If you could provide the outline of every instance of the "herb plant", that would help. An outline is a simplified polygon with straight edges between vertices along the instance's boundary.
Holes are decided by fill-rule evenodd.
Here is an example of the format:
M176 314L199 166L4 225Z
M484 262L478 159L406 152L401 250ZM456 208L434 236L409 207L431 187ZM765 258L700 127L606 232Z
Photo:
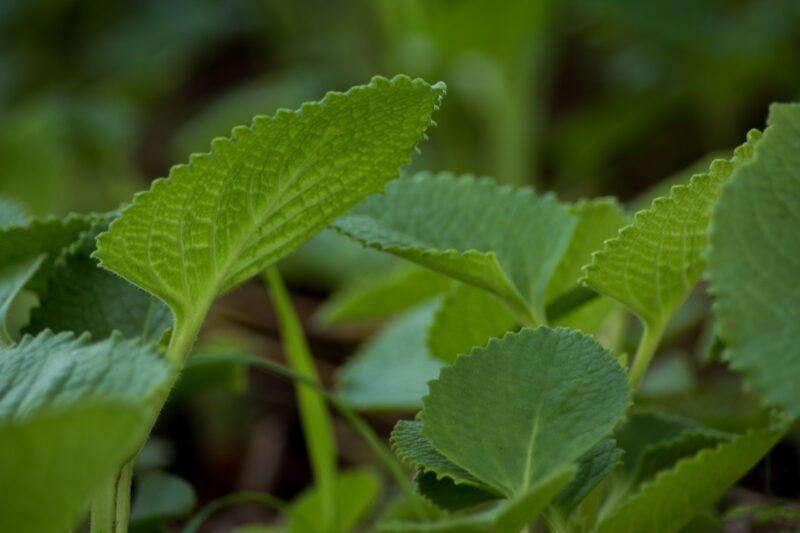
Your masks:
M774 104L764 134L754 130L728 160L720 160L630 219L621 206L610 197L569 203L527 188L498 187L491 179L423 171L395 179L424 135L445 93L445 86L399 76L391 80L375 77L370 83L234 129L230 137L214 139L210 153L192 156L116 212L29 220L15 203L0 203L0 489L0 531L63 531L78 527L89 506L92 532L126 532L131 518L172 516L144 496L130 503L133 462L183 372L218 363L249 364L293 379L315 484L291 503L260 493L236 493L212 503L187 523L185 531L195 531L214 510L241 501L256 501L284 512L287 531L352 531L371 513L380 485L374 473L363 470L338 471L336 438L329 406L340 412L361 434L395 480L402 499L374 523L377 528L393 531L521 531L535 524L553 531L674 531L716 523L712 505L782 438L800 412L798 335L800 331L800 231L800 105ZM769 412L743 433L721 431L677 415L639 409L637 392L677 311L705 275L715 300L716 336L726 360L758 395ZM276 263L320 230L329 226L363 245L406 260L337 294L318 316L321 325L396 317L343 371L336 393L324 388ZM194 344L215 299L256 276L264 279L276 310L289 368L255 357L192 355ZM399 421L391 435L393 454L354 410L420 409L415 419ZM640 344L630 358L620 344L618 331L627 311L639 318L642 328ZM186 493L176 480L143 478L139 494L147 495L145 483ZM415 471L411 482L400 461Z

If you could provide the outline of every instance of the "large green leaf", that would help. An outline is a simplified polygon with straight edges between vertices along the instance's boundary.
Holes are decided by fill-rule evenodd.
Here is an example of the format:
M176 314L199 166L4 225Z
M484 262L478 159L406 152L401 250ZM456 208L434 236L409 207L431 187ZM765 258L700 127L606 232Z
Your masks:
M420 268L407 262L402 262L393 268L361 277L346 285L325 302L314 317L325 327L351 322L372 322L386 319L397 315L447 290L451 284L450 279L432 271Z
M678 531L694 517L716 501L734 483L755 465L770 449L785 432L785 426L781 429L756 429L714 447L705 449L693 457L681 460L671 469L658 474L601 519L597 531L601 533L616 533L650 531Z
M198 323L213 299L221 292L234 287L281 258L360 200L382 189L397 173L425 132L445 90L442 84L431 86L422 81L399 76L391 80L375 77L369 85L351 88L347 93L329 93L321 102L304 104L298 111L280 110L274 117L256 116L251 127L235 127L231 137L214 139L211 153L192 156L189 164L173 167L168 178L156 181L148 192L140 193L98 240L97 256L102 265L164 300L172 309L178 322Z
M427 393L427 382L436 378L442 363L430 356L425 341L436 304L424 304L397 318L370 340L340 369L338 393L342 399L355 408L363 410L416 410L422 407L422 397Z
M127 338L139 337L146 341L158 341L166 330L172 325L172 315L164 303L112 273L98 267L97 260L89 256L95 249L95 237L108 226L108 222L102 222L81 235L77 242L68 248L56 264L44 290L39 295L40 305L31 312L30 322L25 331L34 334L48 328L54 331L90 332L94 338L104 338L119 330Z
M516 532L521 530L533 521L574 475L576 468L569 466L558 469L536 483L514 498L502 501L488 510L470 515L458 515L435 522L423 522L419 523L407 522L387 524L380 530L402 532L491 533L500 532Z
M622 450L616 446L614 439L608 438L602 440L579 458L577 462L577 470L575 475L559 494L554 503L560 511L567 513L577 506L595 486L603 480L619 463L623 454Z
M800 331L800 138L800 104L779 104L771 107L767 130L756 147L752 161L738 169L723 190L713 218L710 257L710 287L716 298L715 309L718 317L719 331L727 346L724 356L734 368L740 371L765 402L783 407L800 417L800 389L797 385L800 374L800 348L797 341Z
M695 175L687 185L679 185L672 188L668 197L656 199L650 208L637 213L633 223L621 229L618 236L606 242L602 251L593 255L591 263L585 267L583 282L591 288L618 301L635 313L653 330L660 331L676 309L694 287L706 265L704 254L708 238L708 227L712 207L717 198L720 187L737 167L750 158L760 135L757 131L751 131L745 144L735 150L732 160L715 160L707 173Z
M499 337L516 326L517 321L507 308L493 294L475 287L458 283L443 298L435 315L428 337L428 343L432 355L448 363L453 363L459 354L468 354L474 346L484 346L491 337Z
M538 196L531 190L496 186L491 180L467 176L458 178L448 173L433 175L421 173L391 184L385 195L375 196L335 222L333 226L368 246L392 253L496 294L526 322L545 322L545 293L548 282L568 244L577 218L551 195Z
M526 329L489 342L486 347L476 349L468 356L458 358L453 366L443 368L439 378L430 384L430 395L423 399L422 430L434 449L487 485L508 496L518 495L563 466L572 464L607 434L624 415L630 401L627 379L623 370L610 353L590 337L564 328L550 329L542 327L535 330Z
M0 531L61 532L75 526L85 508L92 491L134 453L148 430L158 405L157 399L164 394L174 375L171 365L148 346L114 337L91 345L85 337L45 332L36 337L25 336L19 344L0 350L0 488L5 498L0 510Z

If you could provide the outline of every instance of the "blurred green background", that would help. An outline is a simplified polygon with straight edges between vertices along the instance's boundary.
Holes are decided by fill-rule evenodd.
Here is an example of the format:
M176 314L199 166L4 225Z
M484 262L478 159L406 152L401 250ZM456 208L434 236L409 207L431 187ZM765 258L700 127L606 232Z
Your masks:
M110 2L97 0L0 1L0 195L20 201L33 214L112 210L194 152L209 150L210 140L253 118L368 81L372 75L402 73L448 83L448 96L412 168L490 175L498 181L556 191L564 200L611 194L638 207L667 183L686 180L691 170L740 143L749 127L762 127L769 102L800 97L800 2L788 0L556 1L415 0L165 1ZM310 479L290 385L262 376L251 376L247 394L236 376L230 377L240 395L217 391L181 395L168 408L144 460L175 470L195 485L201 502L237 489L265 490L291 499ZM337 368L370 331L352 327L320 331L309 318L330 290L386 267L390 261L325 232L282 264L308 326L321 371L330 384ZM208 346L235 344L239 349L274 355L280 351L272 315L262 288L252 284L222 299L205 334ZM346 424L339 427L343 463L370 463L369 454ZM221 519L239 522L261 517L265 511L245 508ZM390 429L396 414L380 414L369 419L384 434Z

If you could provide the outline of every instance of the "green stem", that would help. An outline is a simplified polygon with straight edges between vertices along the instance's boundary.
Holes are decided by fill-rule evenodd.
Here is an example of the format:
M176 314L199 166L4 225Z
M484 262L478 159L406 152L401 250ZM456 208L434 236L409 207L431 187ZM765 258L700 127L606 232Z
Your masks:
M125 465L109 479L102 486L95 495L92 501L90 525L91 533L127 533L130 513L130 495L133 461Z
M127 533L130 519L131 500L131 487L133 467L133 460L130 460L121 470L117 479L116 490L116 513L115 518L116 524L115 533Z
M296 392L301 421L316 485L322 501L320 523L329 531L336 522L336 487L337 453L332 419L323 400L316 390L303 386L298 386ZM316 383L320 381L300 323L294 309L288 292L276 267L271 267L265 271L264 278L269 287L278 317L279 327L289 365L299 374Z
M186 368L216 362L230 362L255 367L303 384L315 390L327 400L353 427L364 438L392 476L403 494L419 519L424 520L429 518L404 470L380 438L375 433L366 421L362 418L340 398L335 394L323 388L317 383L287 367L273 361L254 356L233 354L223 354L219 355L197 355L187 361Z
M638 387L658 347L664 330L664 326L660 324L653 325L645 323L644 328L636 354L631 365L629 378L631 387L634 390Z

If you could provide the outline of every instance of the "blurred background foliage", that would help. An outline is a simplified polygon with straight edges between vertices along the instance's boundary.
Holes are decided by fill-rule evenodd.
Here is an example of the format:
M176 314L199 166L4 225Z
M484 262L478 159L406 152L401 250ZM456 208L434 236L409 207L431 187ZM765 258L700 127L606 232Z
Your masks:
M749 127L762 127L769 102L800 97L800 2L791 0L562 0L513 1L457 0L302 0L230 1L190 0L119 2L92 0L0 1L0 195L21 202L33 214L112 210L194 152L209 150L210 140L253 118L367 81L372 75L404 73L448 83L448 97L413 167L488 175L502 182L555 191L564 199L614 194L633 209L643 207L668 183L684 181L711 158L740 143ZM250 376L250 387L243 386L244 375L221 372L223 389L203 386L209 376L193 376L166 412L148 456L156 467L170 467L191 481L203 501L237 489L266 490L290 499L310 481L290 385L264 376ZM281 264L307 325L322 374L330 384L337 368L375 326L324 327L312 315L329 292L390 270L398 277L420 275L325 231ZM669 405L718 426L741 426L757 414L728 375L715 376L698 392L696 369L715 357L705 297L698 293L676 320L674 339L643 390L643 400L659 406L659 397L684 398ZM215 309L202 349L232 344L251 352L279 354L274 320L261 287L250 285L225 297ZM340 424L342 462L362 465L372 460L351 430ZM392 338L373 341L366 350L388 343L396 349L425 350L418 339L404 335L402 322ZM377 414L370 420L385 434L397 415ZM637 338L626 322L621 345ZM435 280L426 279L432 295L437 292Z

